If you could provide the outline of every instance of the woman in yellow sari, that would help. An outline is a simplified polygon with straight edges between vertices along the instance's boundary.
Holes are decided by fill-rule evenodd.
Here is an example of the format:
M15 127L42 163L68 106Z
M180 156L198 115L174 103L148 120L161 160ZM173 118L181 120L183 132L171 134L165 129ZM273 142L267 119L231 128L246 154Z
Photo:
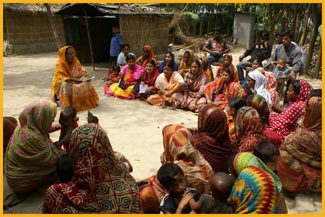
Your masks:
M88 110L96 107L99 100L99 98L94 87L92 86L88 77L88 74L84 68L76 57L75 51L72 46L65 46L60 48L58 52L58 58L52 82L51 94L52 100L57 101L59 100L63 108L69 106L73 106L77 111Z

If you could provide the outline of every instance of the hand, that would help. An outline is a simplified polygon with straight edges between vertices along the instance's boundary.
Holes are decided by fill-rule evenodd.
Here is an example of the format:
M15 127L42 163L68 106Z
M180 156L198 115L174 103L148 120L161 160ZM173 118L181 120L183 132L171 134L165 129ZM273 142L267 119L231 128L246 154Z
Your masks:
M242 62L244 57L242 54L239 58L239 62Z
M187 189L184 194L178 206L177 213L181 213L186 205L188 204L191 199L193 199L194 196L192 192Z
M169 97L173 94L172 93L171 91L167 91L164 95L164 96Z

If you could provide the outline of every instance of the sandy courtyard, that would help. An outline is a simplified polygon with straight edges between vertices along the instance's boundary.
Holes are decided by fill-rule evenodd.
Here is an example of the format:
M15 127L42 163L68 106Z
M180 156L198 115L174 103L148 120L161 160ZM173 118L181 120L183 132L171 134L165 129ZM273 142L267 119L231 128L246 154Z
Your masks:
M100 125L105 129L112 145L113 149L122 153L127 157L133 166L133 170L132 174L137 181L153 174L160 166L160 162L159 157L163 150L161 129L168 124L181 124L187 127L195 127L197 124L197 115L191 112L179 110L175 111L168 109L163 110L159 107L151 106L141 100L127 101L105 96L103 90L104 81L100 79L106 75L107 68L96 67L96 71L93 71L91 66L85 66L90 75L94 75L97 77L92 82L96 89L100 99L98 107L92 110L92 113L98 117ZM50 90L56 59L57 59L56 52L46 53L23 56L3 57L4 70L3 75L3 115L17 117L26 105L35 100L40 98L45 99L50 99ZM322 213L322 194L299 194L295 200L286 199L289 213ZM41 213L41 207L43 196L43 192L39 191L29 196L27 200L9 210L5 210L4 213ZM86 123L87 111L78 112L79 119L79 125ZM3 199L12 192L4 179L3 190ZM320 88L322 84L321 80L310 80L314 88ZM54 141L58 140L59 132L51 134L51 139ZM234 56L234 64L239 58ZM59 115L57 115L55 121L57 123Z

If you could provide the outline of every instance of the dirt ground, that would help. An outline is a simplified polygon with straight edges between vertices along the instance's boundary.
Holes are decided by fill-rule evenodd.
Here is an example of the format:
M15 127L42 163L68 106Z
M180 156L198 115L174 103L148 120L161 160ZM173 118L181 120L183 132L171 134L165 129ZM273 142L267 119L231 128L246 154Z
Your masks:
M133 166L133 170L132 174L136 180L146 178L153 174L160 166L160 162L159 157L163 150L161 129L168 124L181 124L187 127L195 127L197 124L197 115L191 112L180 110L175 111L168 109L163 110L159 107L151 106L144 102L139 100L128 101L105 96L103 90L104 81L100 79L106 75L107 69L104 65L96 67L96 71L93 71L91 66L85 66L90 75L96 76L92 83L95 87L100 97L99 106L91 111L98 117L100 124L106 131L114 150L123 153L129 160ZM3 115L17 117L26 105L39 98L46 99L50 99L50 91L54 68L57 57L55 52L30 55L6 57L3 58L4 71L3 76ZM286 198L289 213L322 213L322 194L300 194L293 200ZM2 212L6 213L41 213L41 209L44 191L44 189L32 194L22 203ZM6 182L5 177L3 177L3 199L12 192ZM78 113L80 126L86 122L87 112L83 111ZM323 82L318 79L308 79L315 88L321 88ZM239 55L243 52L243 49L238 49L234 56L234 63L237 64ZM51 134L51 140L57 141L59 134L56 132ZM55 121L58 122L58 114Z

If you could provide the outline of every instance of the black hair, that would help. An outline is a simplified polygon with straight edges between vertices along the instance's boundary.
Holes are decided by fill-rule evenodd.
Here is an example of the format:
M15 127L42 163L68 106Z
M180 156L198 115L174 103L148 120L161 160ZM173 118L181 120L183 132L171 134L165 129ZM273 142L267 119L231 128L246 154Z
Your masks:
M166 51L164 57L168 54L170 54L172 58L172 61L175 61L175 56L173 52L171 51Z
M291 84L293 87L294 92L298 95L300 94L300 88L301 88L300 84L300 80L293 80L291 83Z
M198 65L200 68L202 65L202 63L200 59L196 58L195 58L192 63L194 63Z
M279 156L280 154L280 153L277 147L272 143L268 141L263 141L265 142L261 142L256 145L253 150L253 154L257 157L261 159L264 163L272 162L273 161L272 157L275 156Z
M261 60L259 59L261 58L256 57L252 59L252 63L256 60L258 64L258 65L262 67L263 65Z
M120 72L121 69L119 65L116 64L112 66L112 71L115 72Z
M286 30L282 32L283 37L284 36L287 36L291 39L295 38L294 37L294 36L293 32L289 30Z
M164 163L159 169L157 173L157 177L160 184L168 190L169 188L176 180L174 177L178 175L184 175L184 173L180 167L176 164L172 163Z
M228 102L229 106L237 111L240 108L244 106L246 106L246 100L242 97L234 96L236 97L231 97Z
M126 62L127 62L132 59L135 60L136 58L134 57L136 56L130 53L126 56Z
M121 50L122 50L126 47L130 48L129 44L125 43L120 45Z
M309 99L312 97L318 97L318 101L322 101L322 89L312 89L308 95L306 101L304 101L308 103Z
M262 31L261 38L267 40L269 39L269 33L265 31L263 33Z
M274 36L281 36L282 38L283 34L283 31L280 30L276 32Z
M172 61L169 61L165 62L165 63L163 67L167 66L168 67L172 69L173 71L174 69L174 63Z
M157 67L156 61L154 59L150 59L149 61L148 59L147 65L148 63L154 65L152 66Z
M62 155L58 158L56 165L56 170L58 178L59 176L60 182L61 183L66 183L72 180L72 179L74 175L74 171L73 162L69 155L67 153Z
M77 114L77 113L76 109L72 106L68 106L66 107L62 110L60 114L59 122L63 127L65 124L65 122L67 117L71 117L75 118Z

